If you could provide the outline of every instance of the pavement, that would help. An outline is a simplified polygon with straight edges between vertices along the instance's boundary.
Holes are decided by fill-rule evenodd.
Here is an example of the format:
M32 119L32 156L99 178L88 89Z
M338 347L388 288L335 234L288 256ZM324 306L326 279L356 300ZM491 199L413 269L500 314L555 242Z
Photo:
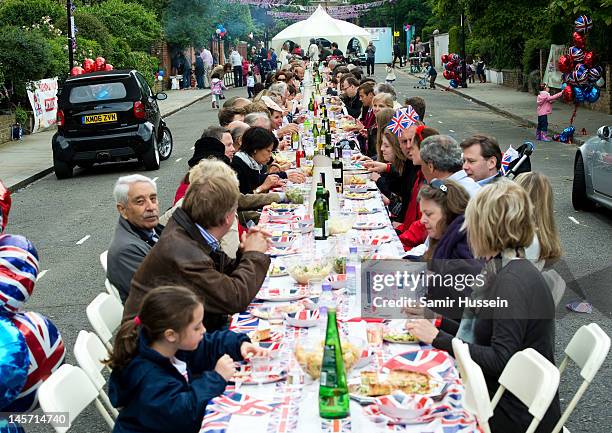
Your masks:
M51 143L52 138L56 131L56 127L45 131L25 136L20 140L0 144L0 178L9 190L14 191L27 185L53 172L53 165ZM167 117L188 106L193 104L210 95L210 90L189 89L191 90L169 90L164 92L169 96L166 100L158 101L162 116Z
M534 140L535 138L535 129L537 125L536 102L536 96L528 92L523 92L504 86L493 83L469 83L467 88L451 88L448 81L439 74L436 83L436 89L452 92L480 105L484 106L495 112L534 129ZM574 144L580 145L590 136L595 135L601 126L612 124L612 115L592 110L579 105L574 122L576 132L573 139ZM559 99L553 105L553 112L548 116L549 124L549 135L561 133L563 129L570 125L570 120L574 110L574 105L566 103ZM413 74L403 69L396 69L396 71L420 79L420 75ZM583 127L586 132L587 136L581 135ZM425 94L430 89L424 89Z

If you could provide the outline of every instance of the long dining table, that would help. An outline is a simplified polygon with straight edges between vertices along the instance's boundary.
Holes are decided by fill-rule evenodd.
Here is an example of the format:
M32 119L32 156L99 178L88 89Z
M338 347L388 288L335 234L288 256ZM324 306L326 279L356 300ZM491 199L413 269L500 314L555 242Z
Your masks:
M333 301L337 306L340 337L360 350L360 357L354 367L346 370L349 384L359 384L361 371L384 371L399 366L433 376L444 383L438 389L438 395L424 397L418 404L420 409L417 415L399 418L389 416L384 404L392 404L387 397L351 399L349 417L342 419L329 420L319 417L318 380L312 378L298 362L295 351L300 347L322 346L326 324L324 317L315 320L316 326L304 327L291 326L286 320L267 320L252 313L256 311L269 311L271 307L298 303L316 307L321 295L320 288L321 280L299 285L290 275L267 276L259 293L247 310L231 317L230 330L253 335L258 331L270 329L270 338L257 343L270 350L269 374L262 376L249 375L249 364L243 362L238 368L242 372L220 397L211 400L206 409L201 432L214 433L354 432L393 431L424 433L478 432L477 421L463 408L464 389L453 359L450 355L418 341L407 344L372 341L370 331L374 329L402 329L404 320L381 321L361 318L360 278L356 278L357 290L350 292L343 288L332 291ZM345 233L332 236L325 240L315 240L309 229L308 205L291 206L286 218L278 217L273 206L263 208L259 226L273 233L273 238L291 242L269 249L272 260L271 268L282 274L294 263L306 264L313 260L332 260L347 251L349 245L357 245L361 256L370 259L403 257L404 249L393 227L376 184L369 179L366 184L368 195L352 199L339 195L341 214L348 217L352 227ZM363 231L364 223L377 223L375 229ZM308 185L301 187L308 201ZM353 173L347 165L345 180Z

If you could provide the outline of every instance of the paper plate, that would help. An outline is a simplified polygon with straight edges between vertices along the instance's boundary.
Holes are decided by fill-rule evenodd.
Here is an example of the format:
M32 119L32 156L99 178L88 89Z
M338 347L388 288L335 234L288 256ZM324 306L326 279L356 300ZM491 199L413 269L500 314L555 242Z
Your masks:
M265 253L273 257L284 256L289 255L296 254L300 251L297 247L291 246L279 247L271 246Z
M235 376L229 381L234 383L239 382L243 385L254 385L272 383L281 381L287 379L287 371L280 369L275 366L270 366L268 375L262 380L258 381L254 379L251 373L251 366L248 364L244 365L240 365L240 369L237 371Z
M386 227L386 224L385 224L381 222L363 221L359 221L359 222L354 223L353 228L359 230L376 230L381 229Z
M287 301L298 300L307 297L308 295L307 291L302 288L293 288L269 288L261 289L256 298L266 301L278 302Z
M269 270L267 276L270 277L277 277L284 276L288 275L288 271L286 266L282 265L272 265Z
M375 196L372 192L358 193L353 193L349 192L344 194L345 199L354 200L366 200L371 199Z

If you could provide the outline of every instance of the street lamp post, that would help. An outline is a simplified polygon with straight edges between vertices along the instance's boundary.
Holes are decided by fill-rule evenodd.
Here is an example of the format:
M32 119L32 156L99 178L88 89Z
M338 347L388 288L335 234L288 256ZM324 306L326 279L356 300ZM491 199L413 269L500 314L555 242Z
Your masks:
M74 65L74 36L73 32L74 24L74 19L72 14L74 6L73 5L72 0L67 0L66 5L67 14L68 38L68 48L69 68L70 71Z
M461 16L461 52L462 64L461 71L462 77L461 84L462 88L467 88L467 67L466 60L465 37L465 15L462 9Z

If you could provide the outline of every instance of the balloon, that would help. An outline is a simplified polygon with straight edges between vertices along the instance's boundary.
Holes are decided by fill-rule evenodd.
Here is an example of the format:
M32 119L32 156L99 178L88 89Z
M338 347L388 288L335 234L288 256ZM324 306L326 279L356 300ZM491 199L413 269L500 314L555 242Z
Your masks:
M38 404L37 391L41 384L58 368L64 363L65 349L62 337L55 325L46 317L36 312L16 313L10 320L17 328L25 340L29 354L30 363L26 381L17 398L8 406L4 407L2 411L15 412L28 412L34 410Z
M584 49L585 45L585 35L581 33L577 32L573 32L572 38L574 45L575 46L581 49Z
M585 94L585 98L587 102L593 103L597 101L599 99L600 95L600 90L597 86L592 86Z
M567 102L571 102L573 99L573 91L571 86L570 85L566 85L563 89L562 91L562 95L563 99Z
M600 88L604 86L605 84L605 80L602 76L602 78L599 78L596 82L596 86Z
M456 80L454 79L450 80L450 83L449 83L451 87L456 88L458 87L458 84Z
M604 69L600 66L598 65L593 67L588 70L589 78L590 82L597 82L601 77L602 79L603 70ZM603 87L601 86L600 86L598 87Z
M166 73L162 70L161 70L158 72L159 76L163 77L165 74Z
M579 85L586 83L589 77L588 69L582 64L577 64L572 74L572 77L576 84Z
M566 73L562 75L562 81L566 82L570 84L576 84L573 78L573 74L570 72L571 73Z
M574 86L573 88L574 96L574 100L577 104L578 103L584 102L585 98L584 92L583 92L582 88L578 87L579 86Z
M450 80L452 77L449 71L445 70L444 72L443 70L443 75L445 79Z
M584 51L581 49L577 47L573 46L574 47L570 47L569 53L574 63L580 63L584 61Z
M584 59L584 63L587 68L592 68L597 62L597 57L595 53L591 51L589 52L585 52Z
M1 409L13 402L26 382L30 361L25 339L19 331L10 321L7 317L0 316L0 376L2 379L0 382L0 409Z
M566 55L562 55L559 57L558 64L558 68L561 72L565 73L570 72L573 68L573 63L571 57Z
M221 32L221 31L218 27L216 30L216 34L220 34Z
M95 67L94 64L94 60L93 60L89 58L85 58L83 61L83 67L86 73L93 72Z
M105 66L106 62L104 58L102 57L97 57L94 62L96 71L101 71L105 70Z
M86 71L81 67L79 66L76 66L71 69L70 74L72 76L77 76L82 74Z
M441 56L441 59L442 63L447 63L448 61L448 56L449 55L445 54Z
M108 63L104 65L104 70L106 71L110 71L114 69L113 65Z
M18 235L5 234L0 236L0 257L3 259L0 262L0 312L12 314L20 310L32 294L39 270L39 261L38 254L35 247L29 240L22 236Z
M580 15L582 16L577 17L574 24L575 24L575 28L576 32L583 34L585 34L592 29L593 24L591 18L585 15Z
M0 235L3 232L8 222L8 217L11 205L11 197L10 192L4 185L0 180Z
M457 62L461 59L460 58L459 55L455 54L451 54L452 61Z

